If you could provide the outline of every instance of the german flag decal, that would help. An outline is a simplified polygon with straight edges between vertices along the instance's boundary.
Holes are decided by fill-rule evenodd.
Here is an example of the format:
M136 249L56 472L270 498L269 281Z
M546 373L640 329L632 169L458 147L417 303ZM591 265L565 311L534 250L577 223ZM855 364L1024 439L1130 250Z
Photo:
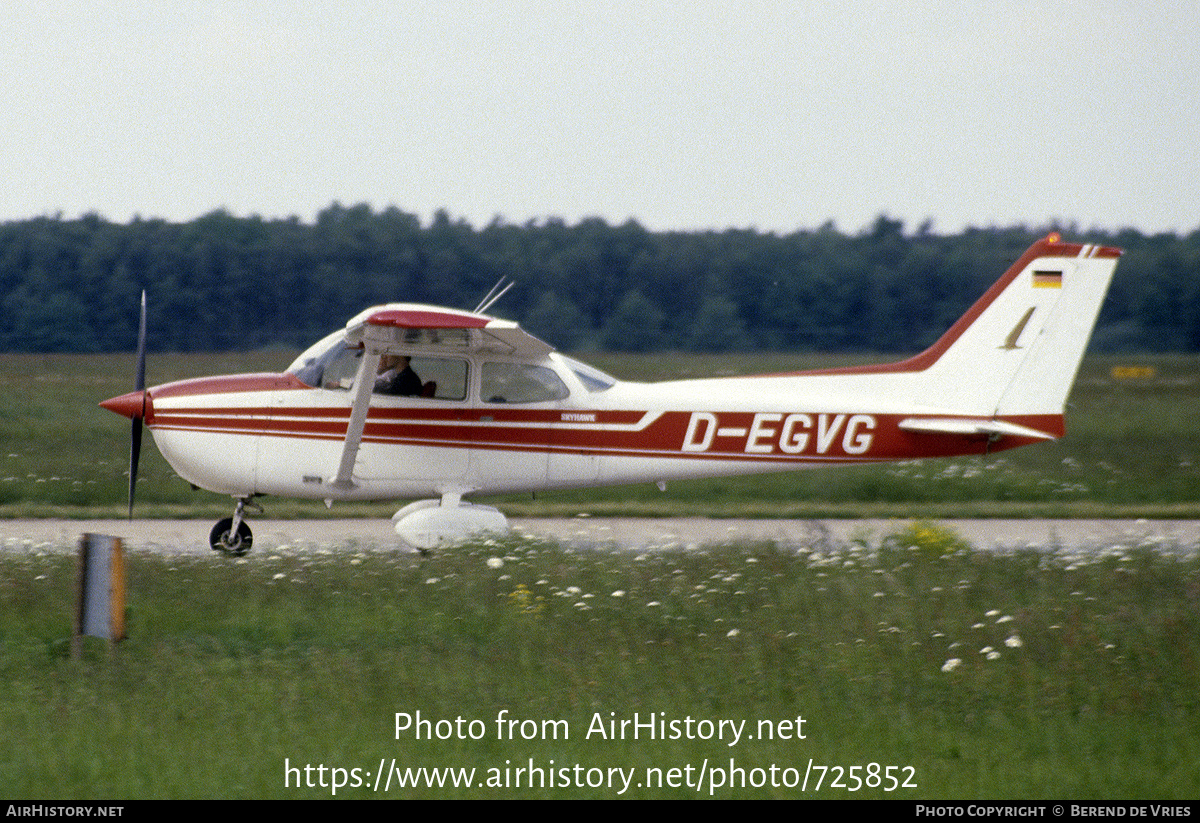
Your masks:
M1036 288L1062 288L1062 271L1034 270L1032 285Z

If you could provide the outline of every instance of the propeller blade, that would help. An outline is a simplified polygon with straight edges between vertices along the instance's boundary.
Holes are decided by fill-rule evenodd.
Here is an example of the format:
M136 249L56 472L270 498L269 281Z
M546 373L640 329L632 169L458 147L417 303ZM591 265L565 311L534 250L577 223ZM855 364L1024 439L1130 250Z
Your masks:
M141 417L132 419L131 432L130 477L128 501L129 511L129 519L132 520L135 486L140 455L143 424Z
M141 391L145 389L146 320L146 294L143 289L141 296L137 356L137 365L135 390Z
M129 511L129 519L132 520L132 516L138 467L141 447L143 422L145 414L145 372L146 338L146 295L143 289L141 299L135 383L135 390L142 393L141 411L132 418L128 501Z

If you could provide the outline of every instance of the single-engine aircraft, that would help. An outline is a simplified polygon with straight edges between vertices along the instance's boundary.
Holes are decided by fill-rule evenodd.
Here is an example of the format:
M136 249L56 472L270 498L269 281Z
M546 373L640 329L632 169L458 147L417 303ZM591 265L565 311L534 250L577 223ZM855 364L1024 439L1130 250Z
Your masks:
M339 501L419 498L394 514L395 531L409 544L425 550L482 531L506 531L508 522L496 508L464 501L464 496L765 472L920 458L982 454L1062 437L1064 405L1121 251L1115 248L1067 243L1054 234L1035 243L931 348L902 362L758 376L678 380L649 384L621 381L560 353L511 322L476 311L403 303L370 307L304 352L282 373L205 377L144 388L145 300L143 295L136 390L100 404L131 419L130 516L143 420L173 470L192 485L234 497L235 513L214 526L209 543L217 551L243 555L253 542L243 509L261 494ZM405 374L403 393L389 393L389 379L402 370Z

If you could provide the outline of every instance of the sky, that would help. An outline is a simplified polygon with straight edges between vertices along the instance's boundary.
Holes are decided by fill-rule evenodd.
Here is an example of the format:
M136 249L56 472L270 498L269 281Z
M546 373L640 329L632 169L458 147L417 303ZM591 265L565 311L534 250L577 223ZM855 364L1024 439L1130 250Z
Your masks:
M438 208L474 223L600 217L615 224L633 218L652 230L750 228L781 233L833 223L844 231L860 231L881 214L949 234L968 226L1048 225L1187 232L1200 226L1200 7L1194 0L790 2L576 2L572 0L305 2L301 0L7 0L0 12L0 130L6 155L0 167L0 221L94 213L121 223L138 216L184 222L212 211L309 220L331 203L394 206L428 220Z

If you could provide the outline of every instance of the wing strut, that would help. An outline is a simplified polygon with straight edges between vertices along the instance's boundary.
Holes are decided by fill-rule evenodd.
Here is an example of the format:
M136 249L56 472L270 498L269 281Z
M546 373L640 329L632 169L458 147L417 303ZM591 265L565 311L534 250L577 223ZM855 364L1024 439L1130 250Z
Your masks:
M333 482L334 487L340 489L348 489L356 486L352 477L358 451L360 447L375 382L375 375L383 350L368 346L361 361L354 383L354 397L342 453L336 476Z

